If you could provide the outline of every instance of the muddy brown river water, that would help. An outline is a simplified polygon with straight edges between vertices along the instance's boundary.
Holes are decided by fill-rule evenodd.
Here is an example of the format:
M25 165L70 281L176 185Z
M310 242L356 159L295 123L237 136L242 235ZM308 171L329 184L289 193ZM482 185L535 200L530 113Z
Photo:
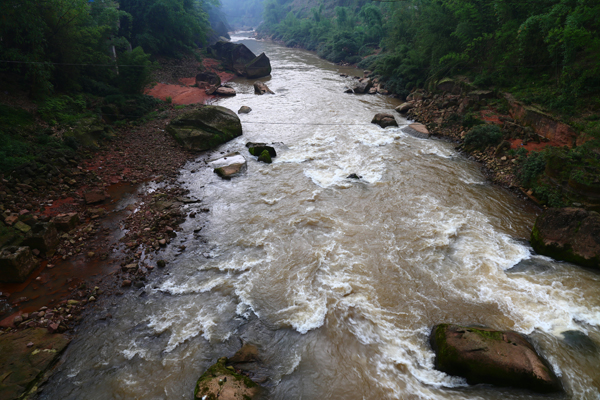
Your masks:
M434 370L428 335L433 325L446 322L479 325L525 333L561 378L567 393L555 398L600 399L600 274L533 254L526 241L536 214L527 203L501 188L489 185L476 164L457 153L451 143L414 136L404 127L382 129L369 123L375 113L392 111L399 101L387 97L343 94L347 80L340 73L355 75L363 72L333 65L308 52L243 38L254 53L266 52L273 64L273 77L265 81L276 95L254 96L251 80L237 79L233 83L239 95L218 103L236 111L244 104L254 111L241 117L245 135L221 147L218 151L240 151L248 160L248 173L226 182L216 176L201 157L182 171L180 182L204 203L188 207L210 207L206 220L191 219L184 224L176 242L188 249L168 265L167 274L151 280L145 288L105 300L102 305L113 317L102 321L92 316L84 323L40 398L54 400L147 399L191 399L196 380L219 356L231 356L244 342L258 345L265 366L261 372L268 399L339 400L382 399L540 399L548 396L482 385L470 388L463 380ZM275 142L278 156L271 165L259 163L245 151L247 141ZM346 178L354 173L362 177L359 181ZM200 235L192 233L202 225Z

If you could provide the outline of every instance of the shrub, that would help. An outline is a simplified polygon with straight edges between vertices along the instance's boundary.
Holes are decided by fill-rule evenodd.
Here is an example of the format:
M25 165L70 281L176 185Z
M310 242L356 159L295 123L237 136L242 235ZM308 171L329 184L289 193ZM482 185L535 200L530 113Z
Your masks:
M464 128L471 128L476 126L485 124L485 122L478 118L472 113L467 113L463 118L462 124Z
M502 140L503 135L499 127L495 125L478 125L470 130L466 135L464 141L464 147L482 150L490 146L497 146Z
M518 173L517 176L522 185L526 187L532 187L535 183L539 175L545 170L546 164L546 155L542 152L531 152L524 160Z

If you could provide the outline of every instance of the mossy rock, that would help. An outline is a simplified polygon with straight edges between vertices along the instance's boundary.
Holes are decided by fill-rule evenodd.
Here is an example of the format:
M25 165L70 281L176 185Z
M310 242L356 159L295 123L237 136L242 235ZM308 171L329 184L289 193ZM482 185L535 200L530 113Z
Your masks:
M246 147L248 147L248 150L251 155L258 157L260 157L264 151L268 152L271 158L273 158L277 157L277 154L275 149L271 146L269 146L263 143L253 143L251 142L246 144Z
M214 400L218 399L223 400L248 400L257 399L261 392L261 388L249 378L247 376L236 373L234 368L226 366L227 358L223 357L217 361L217 363L211 366L198 380L194 391L194 399Z
M181 145L190 150L197 151L202 151L212 149L241 135L242 135L242 127L240 119L232 110L219 106L205 106L199 109L189 112L172 121L166 129Z
M80 145L86 148L95 149L99 148L99 143L106 139L114 137L114 134L109 127L104 124L99 118L85 118L80 120L72 130L66 131L62 136L67 139L73 140Z
M520 334L510 331L497 331L481 327L470 327L448 324L440 324L433 328L430 338L431 345L436 354L435 368L450 375L460 376L466 378L469 384L476 384L483 383L527 389L542 393L558 392L563 390L561 384L548 363L539 356L532 345Z
M266 163L272 163L272 161L270 153L269 154L268 150L264 150L258 158L258 161Z

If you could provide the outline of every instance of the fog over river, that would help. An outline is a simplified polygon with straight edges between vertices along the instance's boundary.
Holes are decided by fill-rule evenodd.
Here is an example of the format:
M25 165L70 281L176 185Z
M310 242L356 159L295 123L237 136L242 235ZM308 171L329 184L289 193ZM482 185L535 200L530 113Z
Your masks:
M486 386L469 387L464 380L435 371L427 336L437 323L477 324L526 334L542 355L550 362L564 384L569 399L600 399L600 274L533 254L526 241L535 218L535 209L506 190L488 184L477 165L454 151L455 144L411 135L406 127L382 129L369 123L377 112L392 112L399 100L377 95L352 95L342 93L349 79L340 77L340 73L355 75L363 72L334 65L309 52L234 36L257 54L265 51L273 65L272 79L263 79L276 95L255 96L251 81L241 78L232 82L239 95L218 102L236 112L242 104L254 109L241 117L245 134L221 147L219 151L240 151L248 160L248 173L230 181L221 180L200 158L183 169L180 182L210 210L205 221L190 218L174 243L184 242L187 250L167 266L168 275L158 276L142 290L131 289L123 296L103 300L112 317L103 322L89 317L66 352L63 362L40 396L46 400L141 399L192 399L195 381L218 357L234 355L244 341L258 346L263 360L268 399L294 400L431 399L541 399L549 396ZM278 158L271 165L258 163L244 148L247 141L277 143ZM346 178L354 172L363 178L358 181ZM408 122L394 112L401 125ZM192 233L203 223L200 235Z

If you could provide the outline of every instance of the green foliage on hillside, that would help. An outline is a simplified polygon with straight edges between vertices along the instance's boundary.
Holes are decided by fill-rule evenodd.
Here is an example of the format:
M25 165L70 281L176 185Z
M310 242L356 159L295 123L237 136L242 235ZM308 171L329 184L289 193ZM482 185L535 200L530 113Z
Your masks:
M320 56L333 62L343 62L355 63L360 62L363 56L367 56L373 53L384 36L383 14L380 7L365 1L345 1L346 6L336 6L333 10L334 16L329 15L332 10L324 7L323 3L318 7L313 7L305 17L302 12L294 12L286 1L272 0L266 2L265 7L264 21L258 31L265 34L271 34L274 39L284 41L287 46L293 47L297 46L317 51Z
M418 87L425 87L446 76L459 75L470 76L476 85L484 87L494 86L509 89L520 97L566 115L572 115L582 107L594 110L600 109L600 8L598 0L551 0L520 2L509 0L409 0L390 2L377 2L353 0L322 2L320 7L305 11L311 1L268 0L265 5L264 22L260 31L288 44L318 51L320 55L334 62L345 61L354 62L362 58L361 67L372 69L386 80L388 88L397 93L404 93ZM382 54L368 57L378 46Z
M123 0L119 3L113 0L46 0L41 2L36 0L4 0L2 7L0 60L7 61L0 63L0 73L17 80L36 98L57 92L73 92L84 91L99 95L113 94L120 91L127 93L139 93L147 83L151 66L150 54L176 55L204 43L209 29L207 16L203 9L207 4L214 4L216 0Z

